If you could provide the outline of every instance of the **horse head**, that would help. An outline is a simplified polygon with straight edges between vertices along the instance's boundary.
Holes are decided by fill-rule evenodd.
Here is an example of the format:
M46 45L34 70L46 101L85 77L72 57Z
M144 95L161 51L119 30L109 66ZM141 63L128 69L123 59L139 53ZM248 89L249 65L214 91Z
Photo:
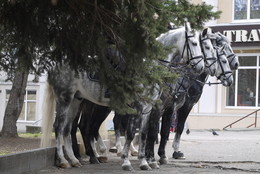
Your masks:
M216 77L220 80L224 87L225 86L231 86L233 82L233 76L229 63L225 54L223 50L224 49L220 47L216 47L217 56L218 68L216 72Z
M200 43L199 38L199 33L192 29L191 30L190 24L189 22L185 22L185 31L183 31L185 34L184 40L180 40L184 43L180 43L180 45L183 45L182 49L181 47L182 53L181 55L183 59L187 60L192 68L198 73L201 74L204 69L204 64L203 57L201 51Z
M205 72L210 75L213 76L214 76L218 67L217 60L216 52L214 48L210 39L210 34L212 33L210 28L205 28L200 35L200 41L202 52L204 57L205 65Z
M237 70L240 64L238 58L238 57L235 53L234 55L233 49L232 49L230 40L225 36L219 32L215 32L217 33L212 33L211 38L211 40L214 46L222 47L224 52L227 57L229 63L232 70Z
M185 27L183 27L172 30L169 31L160 35L160 36L155 39L164 45L162 46L170 47L172 48L171 52L168 56L167 60L166 61L170 62L174 62L177 64L182 64L183 62L189 64L196 73L201 73L204 69L204 63L200 45L199 40L199 33L192 30L188 22L187 24L186 22ZM176 57L181 57L181 60L175 60Z

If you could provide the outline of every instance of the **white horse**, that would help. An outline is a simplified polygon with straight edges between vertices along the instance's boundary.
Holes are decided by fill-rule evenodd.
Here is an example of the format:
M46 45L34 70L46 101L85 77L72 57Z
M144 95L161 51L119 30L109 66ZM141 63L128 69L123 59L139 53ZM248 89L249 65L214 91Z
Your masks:
M239 64L238 58L234 53L231 47L230 41L226 37L218 32L216 33L210 33L209 36L211 39L212 43L218 52L218 56L221 58L218 60L219 68L218 72L219 71L216 75L223 85L223 86L227 86L227 87L231 85L233 81L233 77L231 72L232 68L234 70L238 68ZM193 94L189 93L188 98L189 98L184 105L177 112L177 131L174 138L173 143L173 150L174 148L173 158L177 159L181 159L185 158L183 153L180 150L180 142L181 136L184 126L184 124L188 116L190 111L195 104L197 103L200 98L204 84L205 83L198 82L200 83L194 83L193 88ZM200 81L204 81L206 79L202 78ZM227 68L227 61L229 66ZM191 96L194 95L194 97Z
M189 64L199 75L204 69L204 61L203 57L201 53L201 49L193 49L196 48L200 48L200 42L199 38L200 36L199 32L196 31L191 29L189 24L188 22L185 26L174 30L170 30L167 32L162 34L158 37L155 39L167 47L171 47L172 49L171 53L168 56L168 60L173 58L179 56L185 61L183 62ZM185 40L182 39L185 38Z
M224 52L227 57L230 67L233 70L237 70L240 64L238 58L238 57L235 53L234 55L233 49L232 49L230 40L224 35L219 32L214 33L210 34L210 36L213 46L217 47L221 47L223 52Z
M182 70L182 73L175 84L169 84L171 90L167 91L164 91L162 96L163 104L163 108L154 109L151 116L150 121L149 135L150 139L149 138L147 142L146 153L147 158L149 161L149 165L153 168L159 168L158 164L154 157L154 142L157 134L157 130L155 128L158 123L161 116L163 117L162 120L161 137L160 146L158 152L160 159L160 163L164 164L168 162L168 158L165 154L165 147L168 139L172 113L182 106L185 102L187 97L187 93L194 80L198 79L198 76L202 78L205 77L205 79L208 75L215 76L221 79L223 83L227 84L231 84L234 79L225 77L231 72L226 58L219 49L217 53L211 42L210 38L211 34L211 30L205 29L201 32L200 43L203 54L205 63L205 70L201 75L193 74L189 67L181 66L177 66L177 68Z
M96 104L109 107L110 99L104 97L105 95L105 88L97 82L88 79L88 72L80 72L78 75L65 65L58 65L49 71L45 95L45 102L42 130L43 134L41 146L44 147L48 146L50 138L54 116L55 106L56 103L56 116L54 125L56 137L57 159L57 165L64 168L68 168L72 166L77 167L81 166L79 160L74 156L71 144L71 135L70 135L72 124L77 112L82 98L86 99ZM190 63L190 64L199 74L204 68L204 62L202 61L201 50L199 43L198 36L193 34L193 32L188 25L177 33L174 37L176 39L180 39L179 44L184 45L180 47L173 42L174 51L181 52L182 50L183 60ZM147 126L147 120L149 119L150 111L152 107L152 103L142 102L137 102L137 106L138 113L141 118L141 124L140 131L145 138L146 133L145 130ZM144 170L149 170L150 168L146 161L144 153L145 139L140 139L139 154L138 156L141 162L140 168ZM131 164L128 158L128 153L131 140L131 136L126 142L123 155L122 154L123 163L122 167L127 170L132 170ZM151 96L151 100L156 100L160 97L159 88L154 88L153 94L143 94L147 96ZM65 159L62 144L62 139L64 143L64 149L69 160ZM171 62L172 56L168 56L167 62ZM193 57L189 59L188 57Z
M205 70L209 75L214 76L217 72L218 65L216 52L212 44L210 39L209 34L211 34L211 30L207 30L209 29L207 28L200 33L196 32L196 38L194 35L194 38L190 37L187 41L191 43L188 44L195 45L200 45L201 47L201 51L202 53L205 66ZM177 38L175 37L181 34L184 28L179 28L179 29L171 31L165 33L160 35L161 36L156 39L159 41L165 45L165 46L169 46L170 44L174 45L173 50L174 52L174 49L177 52L169 54L169 57L176 56L181 56L179 51L177 51L176 50L176 49L178 45L176 44L179 44L179 46L184 45L179 43ZM116 134L115 135L116 153L121 156L123 147L121 143L120 135L119 130L115 130ZM179 62L180 63L178 58L174 57L173 62L171 62L170 66L179 66ZM176 88L182 88L182 86L186 86L189 84L184 84L186 81L179 80L183 82L176 82L176 84L172 84L179 86ZM135 154L137 151L132 143L130 147L131 154ZM121 117L123 116L118 116L118 117L115 124L120 124L120 121L118 119L125 119ZM196 58L191 61L201 61L201 57L198 53L197 60ZM191 60L192 54L195 52L191 52L188 54L184 56L191 56L186 60ZM149 163L149 165L153 168L157 168L156 164L153 164ZM184 49L186 46L182 47L177 48L179 49ZM119 125L115 125L115 128L120 127ZM177 83L181 83L181 87L177 84ZM199 41L198 43L197 37L199 37ZM181 100L181 97L179 97L179 100ZM175 70L176 72L180 70ZM195 56L193 55L193 57L197 57ZM198 67L198 71L200 70ZM192 36L192 34L189 35Z

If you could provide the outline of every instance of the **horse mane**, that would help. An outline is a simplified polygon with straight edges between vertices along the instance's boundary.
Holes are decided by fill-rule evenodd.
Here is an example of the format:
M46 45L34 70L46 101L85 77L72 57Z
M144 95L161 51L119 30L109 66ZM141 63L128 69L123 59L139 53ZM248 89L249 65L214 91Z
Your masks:
M222 39L219 39L225 42L230 45L231 45L231 41L224 35L219 32L215 33Z
M155 39L164 45L165 46L170 46L175 45L173 44L177 42L176 41L175 37L171 37L177 34L178 33L185 31L185 27L180 27L182 28L179 28L172 30L167 31L169 32L163 33L158 37Z

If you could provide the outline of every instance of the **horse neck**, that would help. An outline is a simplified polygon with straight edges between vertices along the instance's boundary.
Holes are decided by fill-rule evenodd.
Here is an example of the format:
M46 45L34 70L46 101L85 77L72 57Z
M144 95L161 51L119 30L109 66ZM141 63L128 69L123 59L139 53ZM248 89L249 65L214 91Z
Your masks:
M185 35L185 29L183 28L178 28L180 29L172 30L171 30L167 32L160 35L157 39L157 41L158 41L164 45L164 46L169 47L178 47L179 49L179 45L181 42L185 43L182 39L186 40Z
M198 80L202 81L200 82L205 82L205 81L208 77L209 75L205 72L202 73L198 76Z
M207 80L208 76L209 76L208 73L206 73L205 71L199 75L194 74L190 74L190 78L193 79L193 80L198 82L204 85L206 80Z

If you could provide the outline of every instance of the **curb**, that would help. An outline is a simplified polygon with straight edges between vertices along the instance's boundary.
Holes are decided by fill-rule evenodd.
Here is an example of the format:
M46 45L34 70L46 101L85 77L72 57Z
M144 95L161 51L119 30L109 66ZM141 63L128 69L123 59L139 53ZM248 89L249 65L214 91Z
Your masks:
M35 171L52 166L55 164L55 154L56 148L54 147L51 147L47 148L42 148L34 150L23 152L8 155L2 156L0 158L0 174L20 174L28 172Z

